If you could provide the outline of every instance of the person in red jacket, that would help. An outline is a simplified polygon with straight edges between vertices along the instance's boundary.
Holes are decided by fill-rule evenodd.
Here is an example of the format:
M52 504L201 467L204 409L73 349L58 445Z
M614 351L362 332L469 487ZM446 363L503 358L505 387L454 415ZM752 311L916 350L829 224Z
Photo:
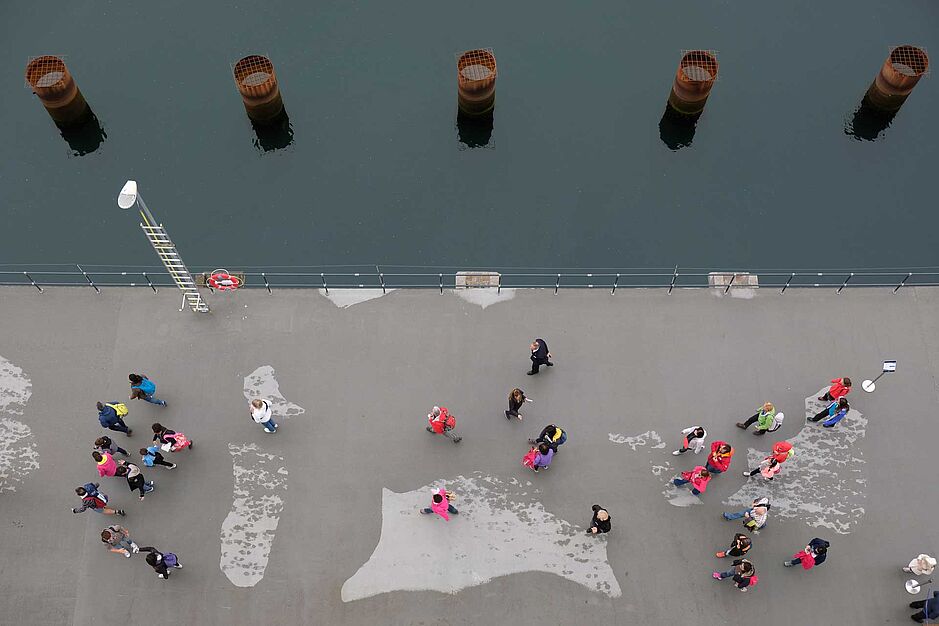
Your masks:
M847 377L833 379L831 381L831 385L826 393L822 396L818 397L818 400L830 402L835 401L849 394L852 387L852 383L851 379Z
M452 440L454 443L458 443L462 440L462 436L457 436L454 432L456 421L455 416L450 413L446 407L434 406L432 410L428 415L428 420L429 424L426 428L427 431L436 434L441 434Z
M722 441L716 441L711 444L711 452L706 463L705 468L712 474L718 474L722 473L728 469L734 452L733 448L726 442Z
M117 464L113 457L109 453L105 452L93 451L92 456L97 465L97 470L100 477L112 477L116 475Z
M696 466L693 470L681 473L681 478L676 478L672 481L675 486L681 486L691 482L691 493L695 495L699 495L704 492L711 477L709 472L704 466Z

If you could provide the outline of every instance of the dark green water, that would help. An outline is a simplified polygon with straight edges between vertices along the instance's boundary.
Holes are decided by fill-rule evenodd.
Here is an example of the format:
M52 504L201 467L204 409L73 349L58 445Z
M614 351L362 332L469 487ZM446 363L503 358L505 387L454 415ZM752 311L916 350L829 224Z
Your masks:
M3 212L2 263L153 264L156 260L131 214L118 210L114 200L125 179L135 177L152 211L164 222L190 265L227 267L366 263L467 266L640 267L683 265L763 268L937 266L935 180L939 156L939 85L934 77L922 80L889 127L863 141L845 130L892 44L910 43L939 51L939 4L935 0L777 3L682 1L499 2L271 1L260 3L182 2L52 2L0 3L3 140L0 144L0 206ZM62 54L107 136L90 154L76 156L22 80L29 55ZM689 147L672 151L660 137L660 122L681 49L707 48L719 51L720 75ZM230 64L247 53L267 54L277 69L294 137L284 149L262 152L231 79ZM493 47L500 66L492 137L465 128L463 144L456 126L456 52L475 47Z

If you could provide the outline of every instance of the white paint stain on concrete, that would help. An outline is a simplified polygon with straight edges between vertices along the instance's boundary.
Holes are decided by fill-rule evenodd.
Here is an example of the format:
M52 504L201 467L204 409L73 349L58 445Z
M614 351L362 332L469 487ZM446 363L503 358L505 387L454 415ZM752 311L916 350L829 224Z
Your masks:
M500 290L496 287L475 287L473 288L465 288L455 289L454 292L462 299L472 304L479 306L484 309L494 304L511 300L516 296L516 289L508 289L504 288Z
M24 423L13 418L14 415L21 415L32 394L31 382L22 369L0 356L0 491L15 491L17 485L23 481L31 472L39 468L39 457L36 442L30 428Z
M609 433L609 440L614 443L628 445L634 452L638 447L648 445L652 443L651 449L656 449L665 448L666 444L658 434L654 431L649 431L635 436L627 436L620 434Z
M271 366L267 365L258 368L244 379L244 395L249 401L258 397L270 401L273 417L286 419L305 413L305 409L291 402L287 401L281 393L275 375L275 369ZM275 422L280 422L276 418Z
M347 308L368 301L379 298L386 294L395 291L395 289L387 289L384 291L380 288L363 288L341 289L334 289L330 288L328 292L324 289L318 290L321 295L327 298L339 308Z
M700 497L693 494L690 490L690 483L680 487L676 486L670 481L677 476L669 474L667 482L662 492L669 504L679 507L685 507L702 504Z
M545 511L541 503L525 497L522 484L475 473L469 477L461 476L401 494L382 489L382 528L378 544L368 561L342 585L341 598L346 602L399 590L416 591L430 590L453 594L468 587L484 584L497 577L529 571L542 571L560 576L611 597L620 597L621 589L608 562L606 537L586 536L584 527L573 525ZM429 505L432 487L443 486L457 494L453 504L461 511L447 522L435 515L423 515L418 510Z
M860 448L868 420L852 408L839 423L831 428L822 427L822 422L807 422L800 432L788 440L794 445L795 455L784 464L781 473L770 483L755 476L724 502L732 507L741 510L749 506L755 497L768 496L772 505L771 515L786 518L798 518L813 527L824 527L841 534L850 534L865 512L866 482L863 454ZM819 392L805 399L805 417L813 416L828 404L815 399L828 388L822 388ZM749 448L748 455L749 467L755 467L770 452ZM769 447L774 440L765 442Z
M256 444L229 444L229 450L233 458L234 490L233 506L221 526L221 547L220 568L232 583L239 587L253 587L263 578L274 540L280 516L283 510L287 486L287 471L283 457L265 452Z

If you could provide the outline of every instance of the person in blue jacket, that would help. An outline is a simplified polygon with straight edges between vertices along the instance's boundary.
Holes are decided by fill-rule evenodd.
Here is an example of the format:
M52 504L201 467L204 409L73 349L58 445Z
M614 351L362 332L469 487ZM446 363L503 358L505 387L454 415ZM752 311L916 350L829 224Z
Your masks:
M126 436L131 436L133 431L125 423L115 407L124 406L122 403L115 401L108 403L97 402L96 407L98 411L98 418L101 426L108 429L125 433ZM126 415L126 406L123 413Z
M168 405L164 400L157 399L154 397L156 386L147 376L131 373L129 379L131 386L131 392L130 399L141 399L147 402L165 407Z
M931 621L939 619L939 591L934 591L932 597L925 600L914 601L908 605L913 608L920 610L911 615L911 619L918 623L922 623L927 619Z
M822 422L824 427L832 427L844 418L847 414L850 408L847 398L842 397L837 401L832 403L825 409L821 411L808 421L816 422L827 417L826 421Z

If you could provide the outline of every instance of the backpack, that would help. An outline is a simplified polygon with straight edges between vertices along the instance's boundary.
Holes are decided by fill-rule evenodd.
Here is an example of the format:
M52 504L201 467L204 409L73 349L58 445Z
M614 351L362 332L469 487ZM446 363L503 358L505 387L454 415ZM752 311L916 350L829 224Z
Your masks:
M144 394L149 395L154 393L156 388L154 383L148 379L144 378L139 385L134 386L144 393Z
M759 580L757 575L753 574L750 578L749 587L753 587L757 584Z
M115 410L118 417L123 417L128 415L129 411L126 404L120 402L113 404L106 404L106 406L110 407Z
M99 494L96 496L87 496L83 498L83 503L87 504L89 508L102 509L106 507L107 503L107 497L103 494Z
M525 454L522 460L522 465L530 469L534 469L534 464L535 458L538 453L537 448L533 448L526 454Z
M169 567L175 567L178 563L178 557L173 553L163 553L163 559L164 563Z

